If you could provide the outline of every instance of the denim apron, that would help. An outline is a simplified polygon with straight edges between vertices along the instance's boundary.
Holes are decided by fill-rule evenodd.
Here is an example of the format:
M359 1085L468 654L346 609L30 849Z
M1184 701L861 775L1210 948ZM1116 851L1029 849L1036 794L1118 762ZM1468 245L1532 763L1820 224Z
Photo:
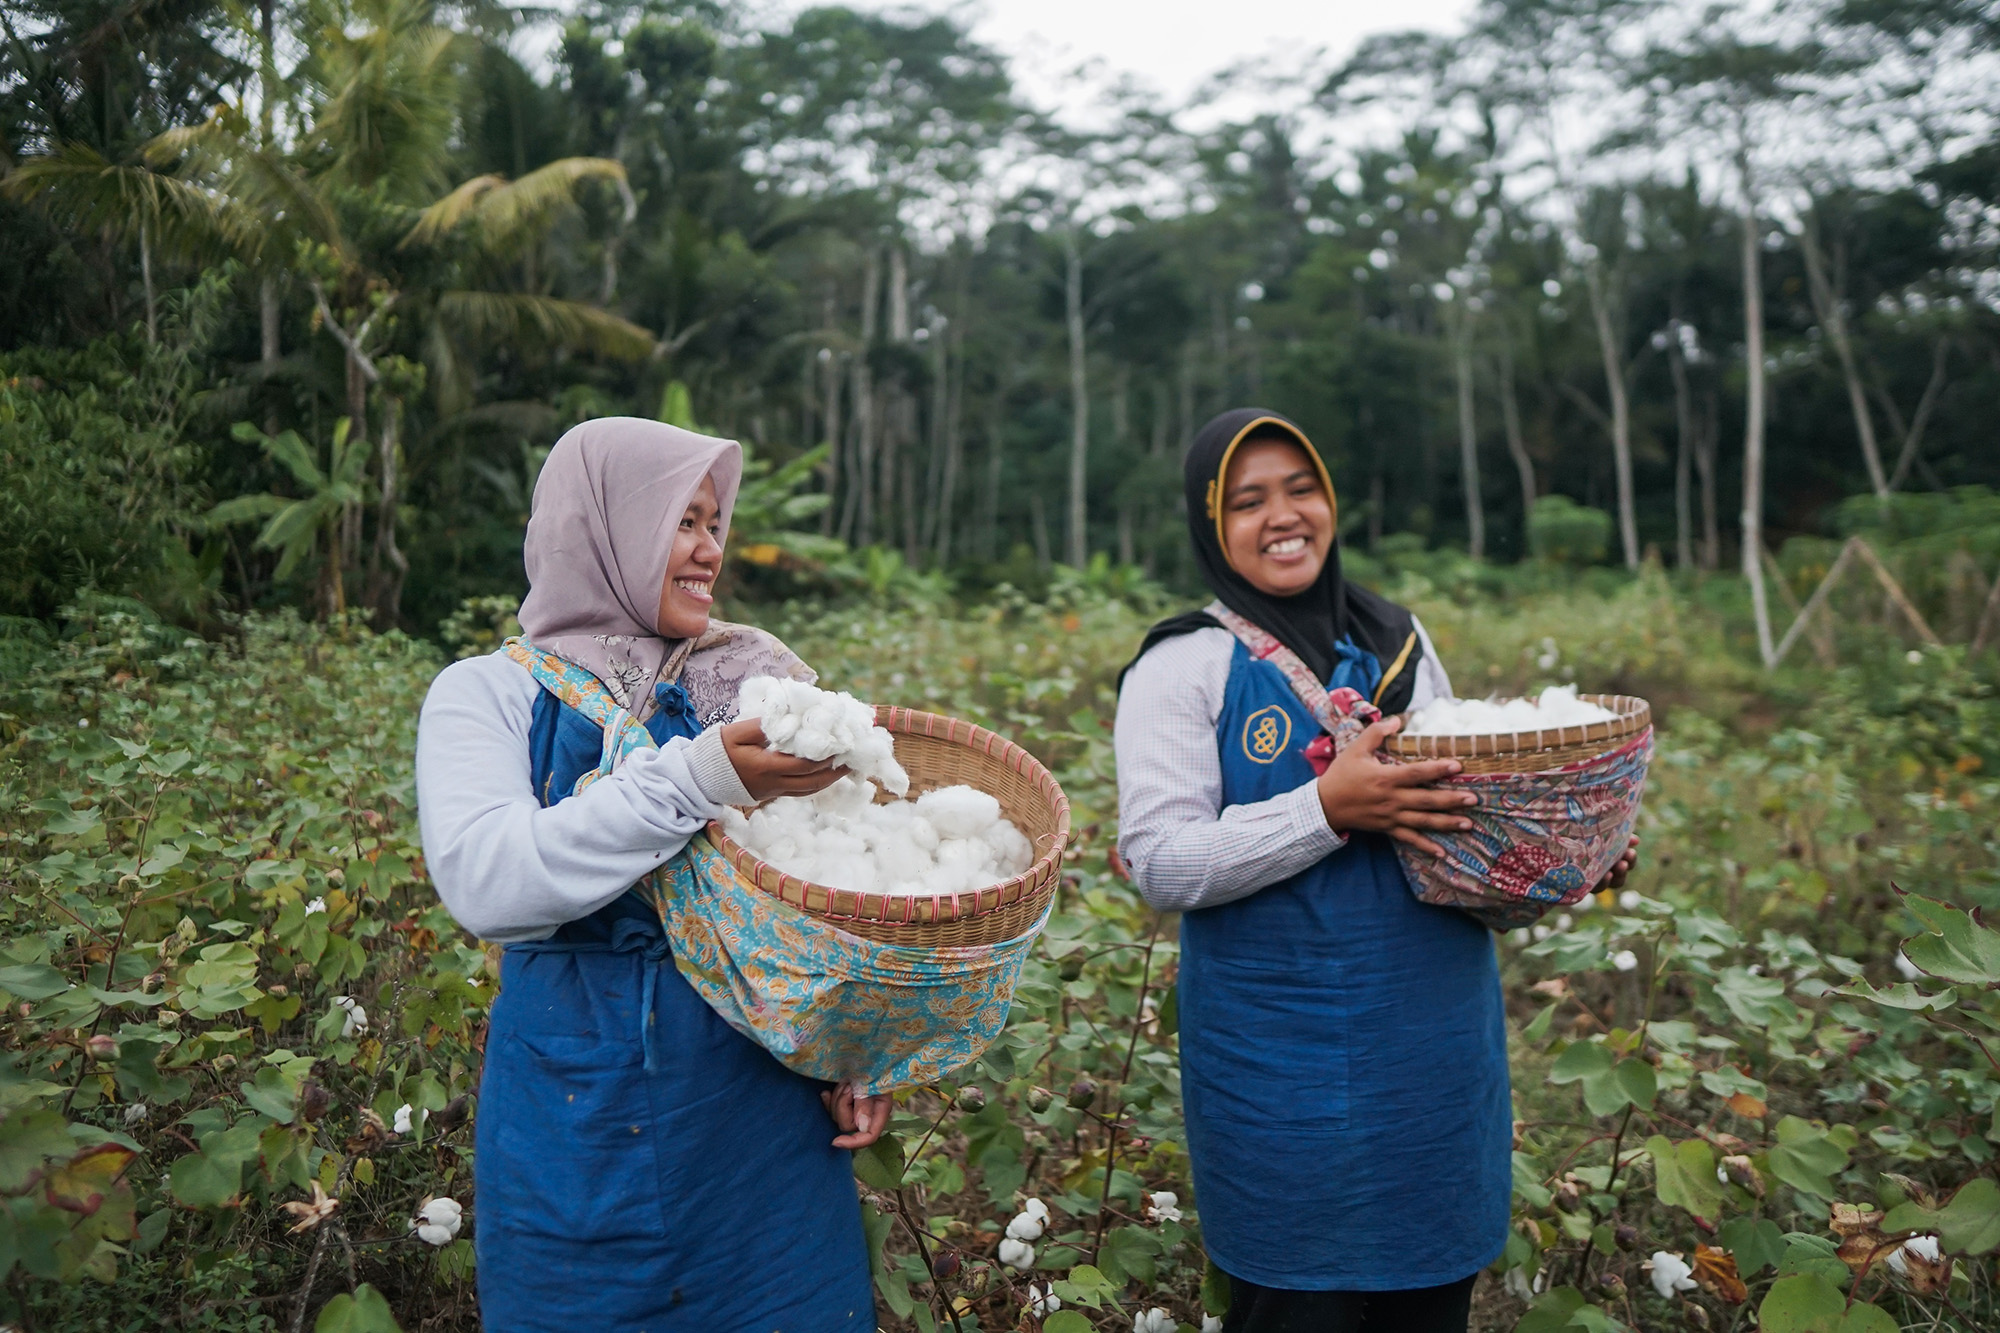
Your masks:
M1362 833L1303 873L1233 902L1184 914L1178 996L1185 1113L1197 1203L1208 1254L1225 1273L1265 1286L1290 1290L1394 1290L1453 1283L1491 1262L1503 1248L1509 1216L1512 1121L1502 1004L1492 935L1464 913L1415 901L1386 834ZM1225 807L1263 801L1294 790L1315 778L1303 750L1321 731L1278 669L1236 644L1217 731ZM1380 666L1345 650L1334 684L1363 687Z
M653 907L629 893L542 941L510 945L503 954L501 991L492 1008L476 1127L477 1267L483 1326L494 1333L662 1333L671 1329L811 1333L877 1327L850 1153L830 1146L836 1130L818 1099L822 1085L791 1073L716 1015L680 977ZM600 762L601 729L544 691L537 699L529 745L535 791L545 805L555 803ZM659 709L646 725L657 743L700 732L684 691L671 684L658 689Z

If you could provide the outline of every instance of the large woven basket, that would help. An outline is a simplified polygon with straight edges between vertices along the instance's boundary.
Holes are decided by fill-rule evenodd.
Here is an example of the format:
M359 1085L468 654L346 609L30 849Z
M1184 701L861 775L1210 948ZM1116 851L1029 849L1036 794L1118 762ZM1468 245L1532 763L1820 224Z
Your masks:
M870 940L916 947L994 945L1020 936L1040 919L1059 886L1063 852L1069 840L1071 813L1067 798L1046 768L1019 746L986 729L944 715L878 705L875 721L893 734L896 758L910 775L910 797L941 787L966 784L997 797L1004 815L1029 839L1037 856L1026 873L987 888L955 894L913 896L864 893L817 884L779 871L728 837L717 822L709 825L709 837L743 880L816 917Z
M1580 698L1617 714L1613 720L1578 726L1504 734L1413 736L1398 734L1388 738L1381 750L1397 762L1457 758L1468 774L1545 772L1591 759L1617 748L1651 724L1650 706L1644 699L1623 695L1583 694Z

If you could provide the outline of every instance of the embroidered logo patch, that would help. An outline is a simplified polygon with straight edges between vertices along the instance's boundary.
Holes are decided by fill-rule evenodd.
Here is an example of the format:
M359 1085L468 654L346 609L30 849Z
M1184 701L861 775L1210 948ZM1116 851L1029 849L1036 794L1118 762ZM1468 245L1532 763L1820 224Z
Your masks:
M1286 750L1292 734L1292 721L1288 712L1279 705L1270 705L1255 712L1245 721L1242 744L1245 756L1254 762L1270 765Z

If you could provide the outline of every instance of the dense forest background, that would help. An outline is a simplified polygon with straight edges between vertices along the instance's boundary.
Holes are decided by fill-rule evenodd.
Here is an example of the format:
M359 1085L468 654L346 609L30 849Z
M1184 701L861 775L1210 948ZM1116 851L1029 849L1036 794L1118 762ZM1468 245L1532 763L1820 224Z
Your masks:
M1015 95L1006 62L944 16L817 7L768 27L723 4L589 4L565 15L423 1L30 0L6 6L0 100L0 613L46 619L83 587L141 597L180 620L287 602L373 608L377 624L428 632L467 597L520 592L519 534L540 453L572 422L609 412L663 416L741 438L769 468L741 519L739 577L781 585L937 569L973 590L1104 557L1188 588L1177 458L1193 427L1219 408L1254 401L1294 415L1329 456L1348 541L1374 550L1449 545L1505 562L1529 554L1536 512L1545 556L1763 573L1744 553L1892 519L1920 529L2000 483L2000 325L1995 316L2000 167L1992 91L2000 8L1973 0L1833 0L1698 10L1637 0L1486 0L1459 35L1382 37L1302 80L1240 68L1187 108L1112 87L1087 128L1050 118ZM1954 493L1945 510L1891 499L1900 493Z

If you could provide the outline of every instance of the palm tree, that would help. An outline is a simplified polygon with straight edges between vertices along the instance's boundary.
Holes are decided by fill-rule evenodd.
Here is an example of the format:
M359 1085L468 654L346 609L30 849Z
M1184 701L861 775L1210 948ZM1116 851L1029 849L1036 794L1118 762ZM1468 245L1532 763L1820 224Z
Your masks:
M323 534L328 548L319 570L319 598L322 615L339 614L347 609L343 572L345 544L365 499L365 481L369 451L367 439L352 435L348 418L341 418L334 427L328 467L322 469L313 448L293 430L270 436L248 422L238 422L232 433L239 441L258 443L269 457L285 467L304 494L296 498L273 494L245 495L220 503L204 516L205 526L216 528L254 519L268 520L255 541L257 548L282 552L274 575L282 580L318 551Z

